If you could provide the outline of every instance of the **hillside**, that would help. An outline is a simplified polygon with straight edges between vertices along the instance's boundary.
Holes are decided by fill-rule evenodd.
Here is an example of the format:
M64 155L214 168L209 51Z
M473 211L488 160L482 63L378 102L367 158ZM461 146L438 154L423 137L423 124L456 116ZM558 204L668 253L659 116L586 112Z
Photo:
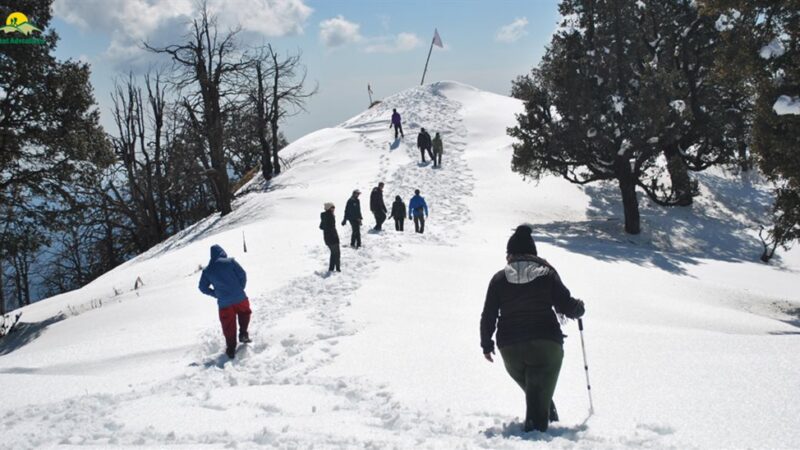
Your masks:
M800 251L784 252L773 266L760 264L756 222L769 206L769 188L754 176L745 179L719 171L700 174L701 196L690 209L664 209L641 199L643 234L631 237L622 232L620 203L614 185L576 186L551 176L531 184L510 171L511 141L505 132L523 106L516 100L453 82L441 82L405 90L338 126L308 134L282 151L292 168L268 184L257 177L240 192L232 215L212 216L80 289L25 307L21 331L0 344L0 421L4 428L0 449L82 445L205 448L273 446L283 448L664 448L792 448L798 443L800 344ZM556 266L573 295L586 301L585 334L596 413L590 417L577 326L566 324L565 356L555 398L562 419L546 433L522 433L518 418L524 414L523 396L499 362L486 363L479 347L478 322L488 281L504 265L505 243L514 228L521 223L532 223L540 255ZM255 341L226 363L215 303L196 289L211 244L220 244L249 272L248 292L254 311L250 333ZM342 274L326 275L328 253L317 225L324 201L334 201L340 221L346 199L355 187L362 191L364 247L358 251L342 246ZM398 234L388 222L383 233L369 232L368 191L382 180L387 204L398 194L407 202L417 187L428 202L431 214L424 235L415 234L410 223ZM445 144L442 170L420 164L415 137L420 126L442 133ZM406 138L396 143L387 127L392 107L403 115ZM343 244L350 238L349 226L338 228ZM145 286L133 290L137 277Z

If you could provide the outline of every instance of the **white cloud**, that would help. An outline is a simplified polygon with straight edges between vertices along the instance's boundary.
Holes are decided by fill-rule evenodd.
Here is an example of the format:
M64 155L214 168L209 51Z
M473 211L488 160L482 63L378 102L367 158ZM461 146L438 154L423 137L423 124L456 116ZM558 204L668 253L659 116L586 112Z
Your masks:
M56 16L83 29L103 33L109 36L109 45L104 55L112 63L124 68L150 58L141 47L142 41L152 42L156 46L176 42L186 33L188 25L197 14L199 2L195 0L56 0L53 7ZM242 30L272 37L302 33L305 22L313 10L301 0L208 0L209 11L217 16L222 29L241 26Z
M325 46L331 48L357 42L363 39L359 31L360 25L356 23L346 20L343 16L339 16L320 22L320 39Z
M369 45L364 49L368 53L393 53L409 51L421 45L422 41L419 37L412 33L400 33L394 37L384 37L374 39L374 43Z
M303 25L314 10L305 4L303 0L209 0L209 9L218 15L221 24L233 27L240 23L243 30L256 32L266 36L277 37L289 35L302 34L304 30Z
M526 28L529 22L526 17L516 19L511 23L500 28L496 33L495 40L499 42L510 43L515 42L524 36L528 34L525 28Z

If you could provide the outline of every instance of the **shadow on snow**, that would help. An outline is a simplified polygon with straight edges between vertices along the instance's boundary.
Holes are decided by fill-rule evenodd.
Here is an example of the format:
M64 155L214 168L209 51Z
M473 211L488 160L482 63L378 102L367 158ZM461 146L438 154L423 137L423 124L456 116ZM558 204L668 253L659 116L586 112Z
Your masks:
M19 322L14 328L13 332L3 337L0 341L0 356L8 354L32 342L42 335L45 329L51 325L65 319L67 316L64 314L60 314L39 322Z
M702 258L728 262L758 262L763 247L755 232L767 213L772 200L771 193L745 179L730 179L708 174L694 174L706 191L703 196L697 197L694 204L688 207L662 207L654 204L640 193L641 235L629 235L624 232L624 217L618 187L613 182L584 187L584 191L591 199L586 215L591 219L581 222L563 221L532 225L535 239L604 261L624 260L643 265L650 265L669 272L686 275L685 265L698 263Z

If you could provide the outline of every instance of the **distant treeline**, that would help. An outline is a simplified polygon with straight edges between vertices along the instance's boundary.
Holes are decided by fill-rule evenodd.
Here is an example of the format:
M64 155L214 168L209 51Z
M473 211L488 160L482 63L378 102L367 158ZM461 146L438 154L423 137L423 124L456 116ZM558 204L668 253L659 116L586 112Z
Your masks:
M288 144L279 128L287 118L303 110L304 101L317 90L306 86L306 75L300 53L281 55L269 45L255 48L243 45L238 39L238 30L224 32L204 7L199 12L182 42L161 46L145 42L145 49L164 58L161 68L138 76L131 73L117 79L112 94L114 131L101 128L87 63L56 60L53 55L58 37L51 28L51 2L24 2L27 15L44 31L45 45L3 46L0 50L0 289L0 314L36 300L37 294L48 296L75 289L212 213L231 213L234 194L243 181L260 172L267 183L284 169L278 152Z

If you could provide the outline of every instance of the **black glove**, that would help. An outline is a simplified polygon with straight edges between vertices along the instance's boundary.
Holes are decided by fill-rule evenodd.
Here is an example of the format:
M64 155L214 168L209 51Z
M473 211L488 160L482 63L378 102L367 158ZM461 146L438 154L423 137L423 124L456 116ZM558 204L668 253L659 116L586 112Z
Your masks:
M576 304L574 308L573 313L570 317L570 318L575 319L581 318L585 313L585 305L583 301L578 299L575 299Z

